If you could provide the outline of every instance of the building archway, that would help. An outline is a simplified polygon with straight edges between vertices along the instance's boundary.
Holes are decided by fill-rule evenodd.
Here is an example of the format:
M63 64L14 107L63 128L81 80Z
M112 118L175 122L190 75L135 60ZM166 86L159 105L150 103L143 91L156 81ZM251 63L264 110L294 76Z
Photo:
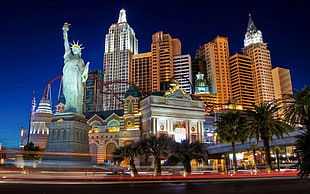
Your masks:
M98 149L98 145L95 143L91 143L89 147L91 156L91 163L95 164L96 162L97 164L97 157Z
M114 157L113 153L117 146L114 142L111 142L107 144L106 147L106 160L108 160L112 162L113 161L113 157Z

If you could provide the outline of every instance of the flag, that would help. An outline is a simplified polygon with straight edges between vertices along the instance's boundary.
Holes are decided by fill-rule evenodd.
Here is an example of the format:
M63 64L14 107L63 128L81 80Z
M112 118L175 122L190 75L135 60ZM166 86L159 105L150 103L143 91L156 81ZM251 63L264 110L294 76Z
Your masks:
M31 113L33 114L35 111L36 105L35 96L34 98L34 93L33 91L32 100L32 104Z

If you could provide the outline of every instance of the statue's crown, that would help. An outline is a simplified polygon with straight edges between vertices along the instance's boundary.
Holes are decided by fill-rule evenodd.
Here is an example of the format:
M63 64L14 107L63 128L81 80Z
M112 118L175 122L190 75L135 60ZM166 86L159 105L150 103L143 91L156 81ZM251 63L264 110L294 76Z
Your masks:
M75 42L74 40L73 43L69 43L71 44L71 48L76 47L80 49L80 50L84 49L84 47L80 47L84 44L79 44L79 41Z

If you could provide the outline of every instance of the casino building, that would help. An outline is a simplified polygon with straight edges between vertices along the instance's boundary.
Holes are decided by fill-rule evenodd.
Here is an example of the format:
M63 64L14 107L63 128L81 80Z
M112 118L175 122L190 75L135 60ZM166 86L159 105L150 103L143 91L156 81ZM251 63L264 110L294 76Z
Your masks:
M192 98L183 90L180 89L178 84L172 84L172 88L165 92L154 92L142 99L141 94L136 86L131 86L125 94L124 105L124 110L119 110L98 112L88 113L85 115L88 119L88 124L93 127L89 132L90 153L92 154L92 163L102 164L109 161L112 161L114 148L121 146L137 141L142 137L149 134L154 134L156 135L165 134L172 137L177 143L184 139L188 139L192 142L197 141L203 142L203 124L205 121L205 110L203 106L203 102Z

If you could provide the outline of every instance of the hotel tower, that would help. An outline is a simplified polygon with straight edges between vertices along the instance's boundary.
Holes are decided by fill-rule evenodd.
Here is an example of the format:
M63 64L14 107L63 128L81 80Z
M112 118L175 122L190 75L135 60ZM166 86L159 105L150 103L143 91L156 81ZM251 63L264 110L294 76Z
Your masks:
M129 70L131 67L131 60L133 55L138 53L138 41L135 36L135 33L132 27L127 23L126 14L125 10L121 9L119 15L118 22L110 26L108 34L106 34L105 41L104 66L103 65L104 75L104 83L110 83L103 88L103 110L114 110L123 108L123 102L124 94L129 86L130 79Z
M239 106L240 105L241 105L243 109L254 109L253 104L255 101L254 91L253 68L252 62L250 57L236 53L236 54L230 57L229 64L231 84L232 98L233 99L237 100Z
M274 95L274 88L272 74L272 66L271 61L270 52L267 48L267 43L263 42L262 32L257 29L250 15L249 14L249 19L244 41L244 46L243 51L244 55L249 56L252 62L254 86L255 98L255 104L260 104L260 103L274 100L275 96Z
M205 74L207 84L209 88L211 94L215 95L215 104L216 108L214 109L219 109L223 108L231 97L231 88L229 72L229 53L228 38L219 36L216 37L216 38L200 47L196 50L196 54L195 58L203 61L205 65L205 72L199 72Z
M179 39L173 38L168 34L164 34L163 31L160 31L152 35L152 42L151 47L152 51L152 91L160 91L164 89L164 88L163 84L170 81L174 74L173 69L174 71L174 56L182 55L181 54L181 43Z

